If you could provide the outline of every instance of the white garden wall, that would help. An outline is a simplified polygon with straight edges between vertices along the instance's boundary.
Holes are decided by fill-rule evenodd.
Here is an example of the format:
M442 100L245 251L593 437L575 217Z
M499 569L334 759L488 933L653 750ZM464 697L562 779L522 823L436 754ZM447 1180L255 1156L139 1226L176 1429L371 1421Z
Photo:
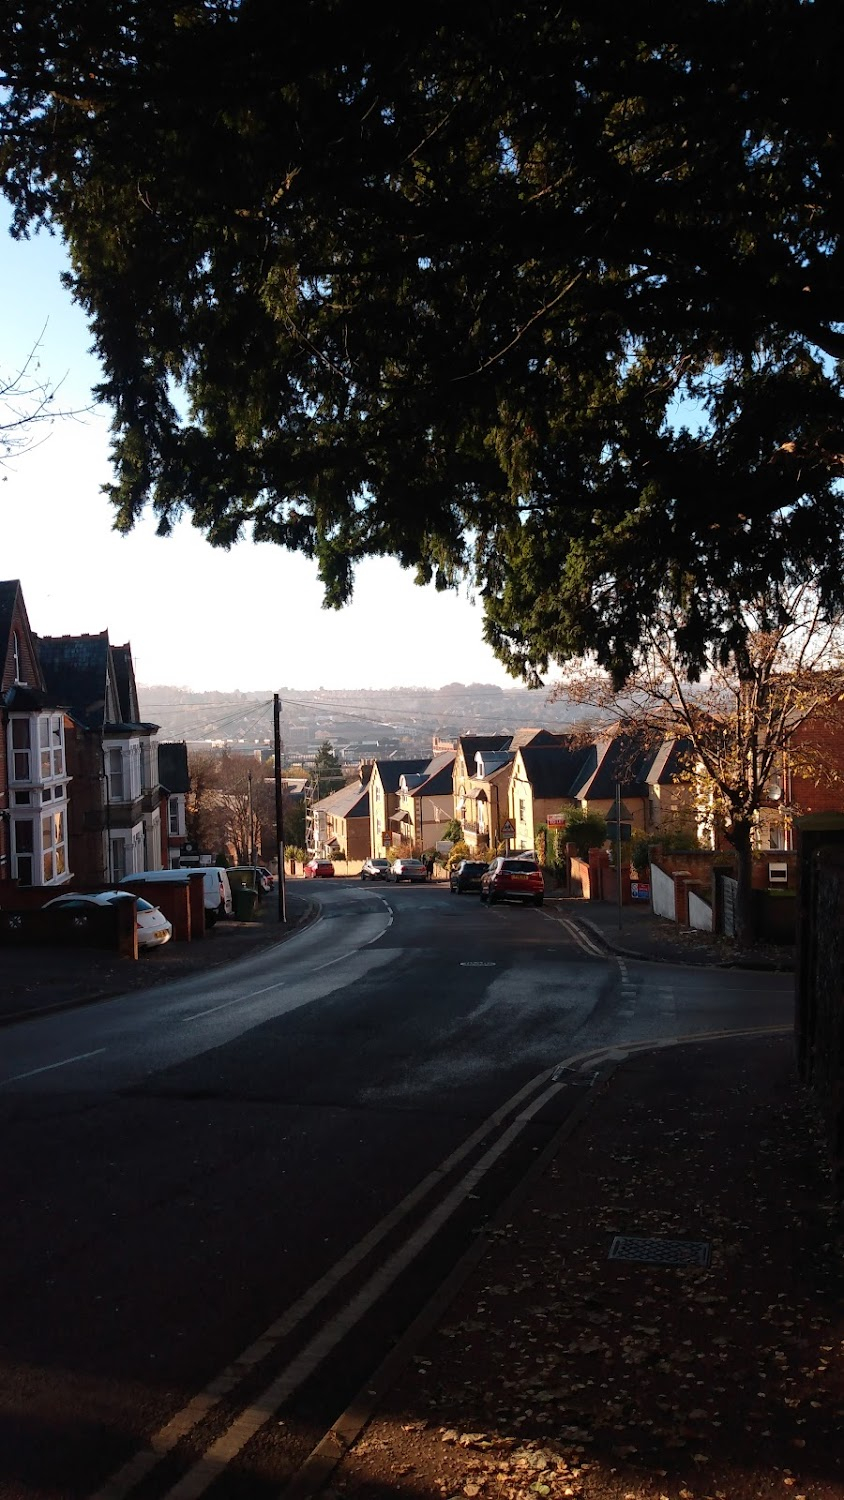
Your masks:
M674 883L672 878L664 873L657 865L652 862L650 867L651 883L651 898L653 911L656 915L675 920L675 904Z

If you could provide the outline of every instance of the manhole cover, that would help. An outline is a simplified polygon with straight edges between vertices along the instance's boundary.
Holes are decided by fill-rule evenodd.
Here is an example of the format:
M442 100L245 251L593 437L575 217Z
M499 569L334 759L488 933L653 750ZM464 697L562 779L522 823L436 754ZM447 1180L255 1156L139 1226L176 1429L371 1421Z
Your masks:
M710 1262L710 1246L708 1242L688 1242L627 1236L615 1236L609 1252L609 1259L679 1266L689 1265L707 1267Z

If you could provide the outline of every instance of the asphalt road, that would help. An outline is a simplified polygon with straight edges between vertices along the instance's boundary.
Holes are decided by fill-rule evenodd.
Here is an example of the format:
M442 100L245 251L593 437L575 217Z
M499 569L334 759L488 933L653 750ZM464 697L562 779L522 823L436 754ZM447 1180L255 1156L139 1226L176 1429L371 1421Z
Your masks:
M551 908L482 907L475 896L452 897L444 885L381 888L340 879L314 889L324 909L314 926L234 967L4 1029L0 1056L2 1325L0 1349L0 1496L32 1500L85 1496L105 1500L278 1495L282 1486L590 1085L595 1051L680 1035L789 1023L792 976L666 967L602 956Z

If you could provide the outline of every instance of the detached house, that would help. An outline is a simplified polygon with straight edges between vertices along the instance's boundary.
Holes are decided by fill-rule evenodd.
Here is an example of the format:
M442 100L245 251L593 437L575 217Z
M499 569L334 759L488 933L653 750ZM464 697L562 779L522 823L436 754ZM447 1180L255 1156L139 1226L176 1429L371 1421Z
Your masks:
M107 632L91 635L37 638L37 649L46 688L52 700L64 703L68 770L72 778L72 795L69 806L69 837L74 874L82 883L113 884L132 872L162 868L162 841L156 725L141 721L130 646L111 646Z
M0 736L0 879L36 886L62 884L72 871L68 850L68 785L70 778L65 749L65 720L60 705L63 701L45 681L18 580L0 582L0 703L2 707L2 732Z

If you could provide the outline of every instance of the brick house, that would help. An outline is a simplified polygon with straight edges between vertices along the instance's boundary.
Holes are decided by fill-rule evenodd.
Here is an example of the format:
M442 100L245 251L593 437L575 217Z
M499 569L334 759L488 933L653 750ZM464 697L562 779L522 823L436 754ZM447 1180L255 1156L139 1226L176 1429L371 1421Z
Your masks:
M0 879L31 886L59 885L68 880L72 870L72 852L68 846L70 769L66 760L65 725L61 694L56 694L45 679L18 580L0 582L0 704L2 708L2 732L0 736Z
M48 695L65 704L65 732L68 770L73 781L68 810L68 837L74 875L83 883L112 885L130 873L162 868L162 838L156 725L141 721L130 646L111 646L107 632L89 635L36 638L36 647Z

